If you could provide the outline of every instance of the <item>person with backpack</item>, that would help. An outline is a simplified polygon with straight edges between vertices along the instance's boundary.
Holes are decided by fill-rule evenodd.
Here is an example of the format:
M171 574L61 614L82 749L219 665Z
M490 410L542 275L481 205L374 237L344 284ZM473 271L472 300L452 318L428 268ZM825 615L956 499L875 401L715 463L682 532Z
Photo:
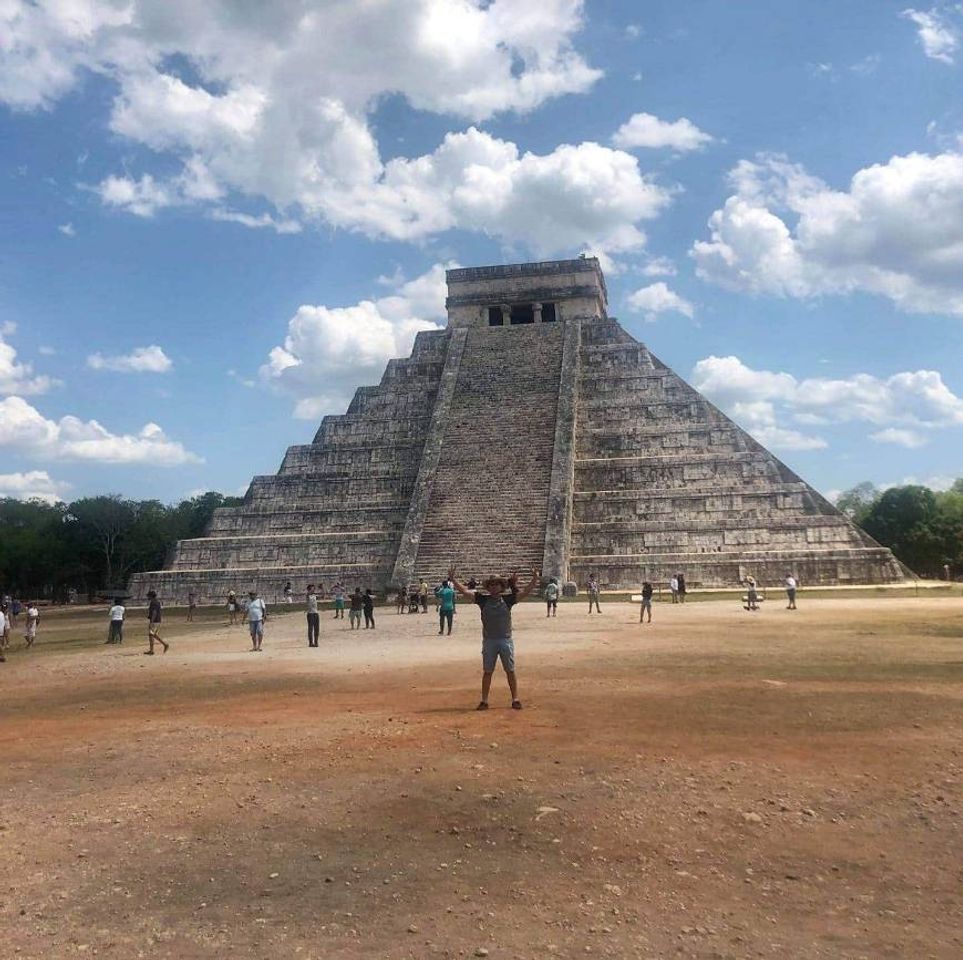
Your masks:
M439 621L439 636L443 635L447 623L447 635L451 635L455 605L455 591L450 580L446 579L434 592L438 603Z
M589 613L593 613L593 603L597 613L601 613L599 604L600 590L599 582L595 574L591 574L589 578L587 586L587 590L589 598Z
M546 617L557 616L557 605L560 592L557 579L553 577L546 586L544 594L546 601L546 608L547 610Z
M652 609L653 587L652 583L648 581L644 581L642 587L641 598L640 623L644 622L644 618L647 612L647 622L651 623L652 615Z

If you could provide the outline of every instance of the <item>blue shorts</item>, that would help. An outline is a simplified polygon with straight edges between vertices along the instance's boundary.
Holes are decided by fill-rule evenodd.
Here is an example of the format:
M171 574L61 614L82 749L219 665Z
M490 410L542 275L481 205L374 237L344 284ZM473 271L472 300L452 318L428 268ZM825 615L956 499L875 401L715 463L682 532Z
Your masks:
M497 662L500 658L505 672L515 672L513 639L508 639L483 639L482 652L484 672L489 673L494 671Z
M250 632L252 639L259 639L263 637L263 623L262 619L257 621L249 621Z

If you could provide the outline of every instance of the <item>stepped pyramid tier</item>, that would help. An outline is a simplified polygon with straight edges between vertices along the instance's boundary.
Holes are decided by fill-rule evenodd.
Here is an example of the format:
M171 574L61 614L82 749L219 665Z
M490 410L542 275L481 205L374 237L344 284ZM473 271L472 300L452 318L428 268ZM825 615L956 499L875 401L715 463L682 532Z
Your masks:
M271 602L289 580L299 596L310 582L389 589L424 578L435 584L453 562L463 578L540 567L545 575L582 584L594 573L607 589L637 589L643 579L661 581L681 570L691 586L735 586L750 573L761 583L779 583L789 571L804 585L900 582L905 574L897 560L607 316L605 279L595 258L448 270L448 328L418 334L410 358L390 361L379 385L359 388L345 414L325 417L312 443L289 448L277 475L254 477L241 506L216 510L206 537L179 542L167 569L133 576L129 591L140 600L151 587L169 601L180 602L193 590L202 602L221 602L229 589L256 589Z

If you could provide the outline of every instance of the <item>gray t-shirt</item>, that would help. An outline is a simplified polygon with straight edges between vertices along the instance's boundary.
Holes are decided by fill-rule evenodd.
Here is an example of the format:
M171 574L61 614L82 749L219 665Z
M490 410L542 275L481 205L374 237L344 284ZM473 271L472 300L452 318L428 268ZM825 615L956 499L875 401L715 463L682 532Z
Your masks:
M318 598L315 593L307 594L307 613L318 613Z
M511 639L512 635L511 607L517 602L517 596L514 591L495 597L476 591L475 596L475 602L480 608L483 631L483 639L492 640Z

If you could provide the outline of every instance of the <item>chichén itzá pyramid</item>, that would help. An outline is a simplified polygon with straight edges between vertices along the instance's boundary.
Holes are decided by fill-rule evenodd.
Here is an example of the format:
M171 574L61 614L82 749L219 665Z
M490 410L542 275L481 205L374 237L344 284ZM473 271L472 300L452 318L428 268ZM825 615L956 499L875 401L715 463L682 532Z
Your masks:
M389 589L423 578L435 584L453 562L463 578L540 567L544 576L583 584L593 572L607 589L636 589L644 578L659 582L682 570L690 586L735 586L749 573L761 583L777 583L790 570L804 585L894 582L905 576L897 560L625 331L607 312L606 284L596 258L448 270L447 328L418 334L409 358L390 360L379 385L358 387L346 414L325 416L311 444L290 446L276 475L254 477L240 506L218 509L204 538L180 541L168 569L134 576L129 591L138 600L152 587L167 601L183 601L192 589L201 602L221 602L230 588L277 597L286 581L301 595L309 583Z

